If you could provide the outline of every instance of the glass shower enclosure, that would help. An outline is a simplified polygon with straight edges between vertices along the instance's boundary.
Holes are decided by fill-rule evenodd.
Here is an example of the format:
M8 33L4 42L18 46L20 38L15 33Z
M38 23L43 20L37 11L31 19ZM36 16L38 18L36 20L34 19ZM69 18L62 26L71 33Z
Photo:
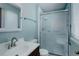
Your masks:
M51 13L41 14L41 20L40 24L41 22L40 28L41 26L41 31L40 38L41 48L44 48L48 50L49 52L49 54L56 55L66 55L64 56L68 55L68 21L69 23L68 14L68 10L61 10L57 11L52 11Z

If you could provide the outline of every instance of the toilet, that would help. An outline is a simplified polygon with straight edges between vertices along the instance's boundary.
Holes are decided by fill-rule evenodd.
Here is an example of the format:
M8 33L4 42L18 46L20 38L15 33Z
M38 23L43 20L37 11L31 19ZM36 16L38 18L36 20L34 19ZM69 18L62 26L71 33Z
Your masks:
M48 55L48 50L44 49L40 49L39 52L40 52L40 56L48 56L49 54Z
M40 56L48 56L49 55L48 50L47 50L43 48L41 48L40 50L39 48ZM37 43L37 39L34 39L29 42Z

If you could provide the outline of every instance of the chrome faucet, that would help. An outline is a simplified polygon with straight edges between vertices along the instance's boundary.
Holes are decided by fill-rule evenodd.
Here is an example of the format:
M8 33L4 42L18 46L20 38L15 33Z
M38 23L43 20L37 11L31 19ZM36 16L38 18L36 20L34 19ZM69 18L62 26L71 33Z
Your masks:
M18 41L16 37L13 37L11 40L11 47L16 46L16 42ZM14 41L15 40L17 41Z
M13 37L11 40L11 44L8 45L8 49L9 49L14 46L16 46L16 42L18 41L16 37ZM14 41L15 40L17 41Z

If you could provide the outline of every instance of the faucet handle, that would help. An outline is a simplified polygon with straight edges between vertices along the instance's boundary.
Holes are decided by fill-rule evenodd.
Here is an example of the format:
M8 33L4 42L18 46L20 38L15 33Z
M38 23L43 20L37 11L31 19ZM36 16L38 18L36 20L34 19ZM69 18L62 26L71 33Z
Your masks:
M8 46L8 49L12 48L11 47L10 43Z

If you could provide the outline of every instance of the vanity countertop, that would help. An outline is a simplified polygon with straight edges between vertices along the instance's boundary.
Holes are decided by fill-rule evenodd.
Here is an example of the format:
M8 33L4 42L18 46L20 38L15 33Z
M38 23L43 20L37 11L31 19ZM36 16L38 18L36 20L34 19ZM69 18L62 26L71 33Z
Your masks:
M6 51L3 55L4 56L27 56L33 52L37 47L39 47L40 44L39 43L35 43L26 41L25 43L24 41L24 45L21 44L20 46L20 44L16 47L14 47Z

